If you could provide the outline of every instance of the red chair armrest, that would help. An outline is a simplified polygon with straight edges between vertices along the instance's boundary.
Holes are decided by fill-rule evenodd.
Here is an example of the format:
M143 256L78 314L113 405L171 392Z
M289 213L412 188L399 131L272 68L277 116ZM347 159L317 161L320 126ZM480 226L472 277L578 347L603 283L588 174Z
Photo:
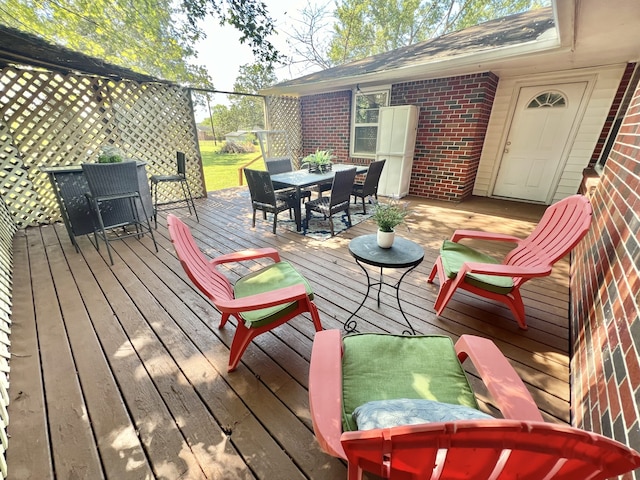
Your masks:
M550 266L528 267L521 267L508 265L472 262L468 262L463 264L463 265L459 272L461 278L468 273L495 275L497 276L520 277L527 278L540 277L550 275L552 269Z
M222 255L210 260L211 265L233 262L237 262L254 259L267 257L273 259L274 262L280 262L280 257L278 251L272 248L263 248L259 249L253 249L234 252Z
M460 361L464 362L467 358L471 360L500 410L505 418L509 419L533 421L544 421L538 408L526 387L517 373L512 366L492 341L488 339L471 335L462 335L455 344L456 353Z
M245 311L251 311L305 299L307 298L307 293L303 283L294 285L263 293L241 298L237 298L226 300L216 298L215 305L221 312L230 313L235 313Z
M342 342L340 329L319 331L315 335L312 350L309 377L309 397L311 416L316 437L322 449L330 455L345 459L347 458L341 443L342 427L341 419L342 415Z
M450 240L456 242L463 238L470 238L474 239L487 240L502 241L509 242L518 243L522 241L522 239L511 235L489 232L470 230L459 229L454 232Z

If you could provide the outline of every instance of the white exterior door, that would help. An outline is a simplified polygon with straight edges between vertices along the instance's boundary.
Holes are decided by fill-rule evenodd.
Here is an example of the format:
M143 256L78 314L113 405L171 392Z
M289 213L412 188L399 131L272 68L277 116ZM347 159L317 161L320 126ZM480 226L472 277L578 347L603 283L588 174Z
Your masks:
M525 200L545 202L556 182L559 169L564 162L564 157L586 89L587 81L559 84L522 87L519 91L516 107L502 157L493 192L494 195Z

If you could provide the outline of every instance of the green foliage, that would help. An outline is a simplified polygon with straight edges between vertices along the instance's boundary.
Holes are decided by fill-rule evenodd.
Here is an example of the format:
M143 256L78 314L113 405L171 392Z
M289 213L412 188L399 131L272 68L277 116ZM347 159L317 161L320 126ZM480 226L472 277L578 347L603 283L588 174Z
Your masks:
M212 85L205 68L188 64L196 55L193 45L206 34L200 25L207 14L216 15L221 22L235 26L242 34L241 42L247 42L252 46L258 62L273 64L280 56L267 37L273 33L272 21L263 2L258 0L182 0L181 6L170 0L60 0L0 0L3 7L2 23L39 36L72 49L139 72L174 81L187 82L195 86L208 87Z
M379 230L386 232L392 232L396 226L404 222L406 217L410 214L406 203L402 204L396 200L392 199L385 203L381 202L377 202L375 205L372 217L378 226Z
M236 126L236 130L241 129L249 130L255 128L262 129L265 125L264 102L263 98L255 95L263 88L273 85L277 80L276 76L272 67L254 63L256 64L244 65L239 68L239 73L234 84L234 92L240 92L252 95L233 95L228 97L231 103L230 115Z
M212 15L218 17L221 24L228 24L233 26L242 33L240 43L248 43L252 50L257 61L266 65L272 65L281 61L281 55L267 38L275 32L273 22L263 1L257 0L182 0L181 5L192 28L199 30L197 26L198 22L206 19L207 15Z
M227 133L242 130L264 129L265 124L264 101L262 97L257 95L258 91L276 82L276 77L272 67L260 64L241 65L234 86L234 91L249 94L247 95L229 95L230 106L219 104L212 108L212 118L203 120L200 124L207 125L213 125L217 139L222 139Z
M124 155L120 149L111 145L102 147L98 157L98 163L118 163L123 161Z
M325 165L330 164L335 157L330 150L318 150L313 153L306 156L302 159L302 163L305 163L313 165Z

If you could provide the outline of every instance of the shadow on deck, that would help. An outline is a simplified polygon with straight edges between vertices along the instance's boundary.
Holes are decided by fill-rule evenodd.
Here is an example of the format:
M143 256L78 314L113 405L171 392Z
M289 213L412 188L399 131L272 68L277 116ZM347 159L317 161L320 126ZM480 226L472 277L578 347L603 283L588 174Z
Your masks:
M14 283L12 338L9 470L11 478L186 478L334 479L347 477L345 464L322 453L315 442L309 416L307 390L308 366L314 330L308 314L259 337L248 348L236 373L226 372L234 324L218 329L219 314L191 285L175 257L162 216L157 232L159 251L156 255L150 237L113 243L115 264L111 269L104 247L98 253L85 237L80 239L81 253L76 253L62 224L18 231L14 243ZM568 293L569 265L567 259L557 264L551 277L529 281L522 289L530 329L521 332L507 308L460 291L439 318L432 312L437 286L426 282L441 243L457 228L483 229L526 237L542 214L544 207L479 198L456 205L411 198L413 214L409 230L402 226L398 233L425 247L425 261L403 280L401 295L404 309L418 333L457 336L467 333L491 337L519 372L548 421L569 422ZM246 248L273 246L312 283L324 328L338 328L358 306L366 289L363 274L347 250L349 239L376 231L374 223L368 220L327 241L315 241L280 228L273 236L270 222L259 219L252 230L249 201L232 189L213 193L198 202L200 224L181 210L174 211L190 225L199 244L211 256ZM369 298L357 315L359 331L399 333L406 327L397 310L394 292L383 290L380 308ZM233 278L258 265L254 262L228 271ZM477 390L482 409L492 409L485 391ZM399 272L389 272L390 279L399 278Z

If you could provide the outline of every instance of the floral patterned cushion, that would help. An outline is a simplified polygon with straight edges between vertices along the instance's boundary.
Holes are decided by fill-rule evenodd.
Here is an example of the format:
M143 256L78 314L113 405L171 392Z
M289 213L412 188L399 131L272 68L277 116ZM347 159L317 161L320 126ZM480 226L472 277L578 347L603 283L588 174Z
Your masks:
M378 428L389 428L402 425L408 425L437 422L445 422L458 420L481 419L493 419L494 417L471 407L421 399L396 399L390 400L371 401L356 408L352 414L359 430L368 430Z

